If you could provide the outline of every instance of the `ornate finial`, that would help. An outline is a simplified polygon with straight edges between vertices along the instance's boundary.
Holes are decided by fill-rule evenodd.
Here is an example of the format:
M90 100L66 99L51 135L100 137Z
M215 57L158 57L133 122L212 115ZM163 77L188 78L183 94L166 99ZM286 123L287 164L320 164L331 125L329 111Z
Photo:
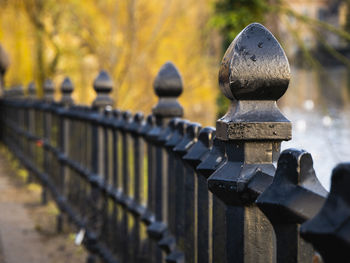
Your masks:
M62 94L61 103L65 105L66 106L72 105L73 104L73 100L71 96L71 95L74 89L73 83L71 81L69 77L66 77L63 81L61 85L61 90Z
M290 70L288 60L285 53L276 39L262 24L254 23L247 26L233 41L227 50L222 61L219 76L219 81L220 87L225 96L232 100L234 98L238 100L277 100L284 94L288 87L290 78Z
M209 189L226 203L232 205L243 205L252 204L260 193L271 183L275 170L273 163L277 160L279 154L281 141L291 139L291 124L278 109L276 100L282 96L288 87L290 72L286 56L278 42L266 28L259 24L253 23L245 28L234 40L228 49L223 59L219 75L219 81L221 89L228 98L235 101L224 117L217 121L216 132L217 139L225 141L225 151L228 161L219 169L214 172L208 180ZM231 174L229 180L227 174Z
M349 190L350 182L350 163L340 163L333 169L331 183L331 190L322 208L316 216L302 225L300 229L301 235L305 240L311 243L317 251L321 254L322 258L325 263L334 262L346 262L349 257L350 246L350 242L349 238L350 234L350 194Z
M35 84L33 81L29 83L28 86L28 96L30 100L35 100L36 98L36 89Z
M182 106L178 103L177 99L181 94L183 90L182 78L179 72L172 62L167 62L162 66L157 75L153 84L155 92L159 98L159 100L157 104L152 110L153 115L157 118L162 118L183 117L183 110Z
M246 27L233 41L226 52L222 61L219 73L219 82L221 91L231 100L238 100L238 102L235 109L231 108L226 115L217 121L217 137L224 140L250 139L257 140L266 139L287 140L291 139L291 124L282 114L277 107L275 102L284 94L288 87L290 78L290 70L287 58L283 50L278 42L272 34L263 26L257 23L253 23Z
M97 109L102 109L109 105L113 105L113 101L109 96L109 95L112 90L113 86L113 82L107 72L102 70L96 78L93 84L94 90L96 91L97 95L97 96L93 102L93 107Z
M46 102L50 102L54 101L54 96L53 98L54 92L54 88L55 90L54 84L51 79L46 79L48 80L45 80L43 88L44 92L44 99Z

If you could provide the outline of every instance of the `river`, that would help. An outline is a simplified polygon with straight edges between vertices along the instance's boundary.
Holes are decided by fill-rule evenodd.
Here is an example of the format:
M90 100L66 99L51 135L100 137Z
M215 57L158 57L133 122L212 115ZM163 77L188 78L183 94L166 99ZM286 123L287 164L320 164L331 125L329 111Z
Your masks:
M344 68L339 67L337 68L326 69L323 73L304 69L292 68L292 79L288 90L281 100L280 105L281 110L288 119L292 121L293 127L292 140L287 142L282 142L282 150L288 148L296 148L303 149L311 153L313 158L315 171L318 178L328 191L330 187L330 178L332 170L337 163L344 162L350 162L350 73Z

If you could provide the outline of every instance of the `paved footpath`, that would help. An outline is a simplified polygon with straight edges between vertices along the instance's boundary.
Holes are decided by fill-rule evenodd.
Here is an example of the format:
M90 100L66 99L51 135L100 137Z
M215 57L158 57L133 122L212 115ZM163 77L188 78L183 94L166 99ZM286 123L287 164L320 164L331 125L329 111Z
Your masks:
M6 164L2 156L0 156L0 263L49 263L50 261L48 256L45 252L44 245L40 239L39 235L35 230L33 222L29 216L28 211L24 206L23 198L14 185L14 183L8 179L8 175L5 175L6 168Z

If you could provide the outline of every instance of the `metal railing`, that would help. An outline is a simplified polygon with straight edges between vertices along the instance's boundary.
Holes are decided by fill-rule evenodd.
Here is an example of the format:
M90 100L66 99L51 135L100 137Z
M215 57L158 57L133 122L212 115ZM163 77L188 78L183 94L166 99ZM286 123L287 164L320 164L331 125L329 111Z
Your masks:
M329 197L317 179L313 167L311 155L304 150L288 149L280 153L281 141L291 139L291 124L278 109L276 102L287 90L290 77L289 64L284 52L272 34L260 24L251 24L242 31L231 44L223 59L219 74L219 83L222 91L233 103L225 116L218 120L216 129L182 119L183 110L177 99L183 88L180 74L172 63L166 63L160 70L154 82L154 89L160 100L146 119L142 114L112 109L113 100L107 95L112 91L113 84L107 73L102 71L93 83L97 96L91 107L74 105L71 95L74 87L68 78L61 84L62 98L60 102L53 102L54 84L48 80L44 85L44 100L36 99L34 84L28 85L28 96L24 98L22 87L17 87L7 91L1 100L1 139L29 171L32 179L38 178L43 187L43 202L47 201L47 191L60 208L57 228L61 229L66 216L76 225L90 254L87 262L93 262L98 258L105 262L309 262L319 257L314 248L322 255L324 262L347 262L350 241L348 232L350 219L349 192L350 164L341 164L334 171Z

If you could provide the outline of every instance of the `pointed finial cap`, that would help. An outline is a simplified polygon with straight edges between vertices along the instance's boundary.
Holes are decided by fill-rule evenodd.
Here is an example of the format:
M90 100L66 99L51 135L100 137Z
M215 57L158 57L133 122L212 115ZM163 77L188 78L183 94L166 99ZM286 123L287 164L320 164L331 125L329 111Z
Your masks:
M45 80L43 88L44 92L44 100L48 102L52 102L54 99L53 94L54 96L54 88L55 90L54 84L51 79L46 79L48 80Z
M219 75L219 82L220 88L224 95L231 100L277 100L284 94L288 87L290 79L290 69L288 60L284 51L274 36L262 24L254 23L247 26L233 41L227 50L222 60Z
M70 94L72 93L74 89L73 84L70 79L69 77L66 77L63 81L61 85L61 89L62 93L66 94Z
M183 87L182 78L178 70L175 65L171 62L166 62L160 69L154 81L154 90L158 97L176 97L180 96L183 90Z
M93 107L97 108L98 109L102 109L109 105L113 105L113 100L109 97L109 93L112 91L113 85L114 85L112 80L106 71L102 70L99 74L94 81L93 85L95 92L96 90L97 95L96 99L93 102Z
M153 85L156 95L160 98L157 104L152 110L153 115L159 118L183 117L183 110L182 106L178 103L177 99L181 94L183 90L182 78L178 70L172 62L166 62L160 69L154 81Z
M226 52L222 61L219 73L219 82L220 88L224 95L232 101L231 106L226 115L217 121L217 138L224 140L274 140L279 141L291 139L291 124L283 115L278 108L276 102L285 92L288 88L290 77L290 70L287 58L283 50L278 42L272 34L263 26L257 23L253 23L246 27L233 41Z
M71 81L69 77L66 77L63 81L61 85L61 90L62 94L61 103L68 106L69 105L73 104L73 100L71 96L72 93L74 89L73 83Z

